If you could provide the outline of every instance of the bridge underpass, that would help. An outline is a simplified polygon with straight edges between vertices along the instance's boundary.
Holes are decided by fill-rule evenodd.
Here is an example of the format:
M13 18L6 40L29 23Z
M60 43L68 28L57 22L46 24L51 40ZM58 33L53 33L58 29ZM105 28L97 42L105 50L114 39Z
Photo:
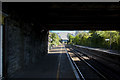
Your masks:
M3 8L2 11L8 15L4 18L3 31L3 77L5 77L5 78L14 76L15 74L18 70L22 70L28 66L29 66L35 63L38 63L40 59L48 53L47 48L48 50L48 34L49 30L115 30L119 30L120 22L119 20L120 16L119 12L120 8L120 4L118 3L11 3L5 2L1 4Z

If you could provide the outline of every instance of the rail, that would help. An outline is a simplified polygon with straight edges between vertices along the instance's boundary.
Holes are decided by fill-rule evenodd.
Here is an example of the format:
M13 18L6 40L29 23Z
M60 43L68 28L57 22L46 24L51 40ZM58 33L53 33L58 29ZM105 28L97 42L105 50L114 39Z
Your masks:
M93 53L97 53L95 54L91 54L94 55L101 57L102 55L102 59L103 58L107 60L117 64L118 65L120 65L119 61L120 63L120 54L117 54L105 51L96 49L95 48L91 48L77 45L72 45L74 46L81 49L87 50Z
M72 60L65 47L66 46L64 46L66 53L71 65L75 75L77 80L85 80L85 79L81 72L74 61Z
M101 73L96 69L89 63L81 56L75 52L77 52L78 51L74 50L75 53L74 54L81 60L86 64L93 70L100 76L104 79L107 80L107 78Z
M87 54L86 52L82 51L82 49L78 50L79 48L76 48L74 47L74 49L75 51L79 52L85 55L85 56L88 56L89 55L89 57L99 64L101 64L99 66L102 65L101 67L103 67L104 66L106 69L104 69L104 71L102 70L100 71L100 68L99 70L101 74L101 71L102 71L102 75L104 73L104 75L108 76L109 79L111 77L113 79L116 77L117 79L119 79L118 74L119 74L119 68L118 67L116 67L117 65L117 64L110 61L107 61L111 63L106 65L106 64L104 64L100 62L98 60L96 60L96 58L94 59L95 56L91 57L92 55L91 54ZM101 59L103 60L106 61L106 59ZM113 67L116 67L116 68L113 69ZM97 56L98 57L101 58L100 56ZM87 51L87 52L90 52L90 51ZM99 67L97 67L97 70ZM111 65L112 63L113 65ZM94 67L96 67L95 65ZM109 71L108 71L109 68ZM112 66L114 66L112 67ZM105 72L107 72L105 73ZM110 74L108 75L108 74ZM112 75L110 76L110 75ZM77 54L78 55L78 54ZM91 55L91 56L90 55ZM94 63L93 63L94 64ZM111 65L111 66L110 65ZM116 65L116 66L115 66ZM114 75L114 76L113 75ZM112 77L113 76L113 77Z

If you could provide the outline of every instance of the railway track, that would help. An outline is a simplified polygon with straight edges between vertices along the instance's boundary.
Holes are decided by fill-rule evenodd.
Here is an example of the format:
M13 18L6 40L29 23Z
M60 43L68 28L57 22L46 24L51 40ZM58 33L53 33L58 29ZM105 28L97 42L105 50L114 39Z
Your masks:
M66 46L66 49L67 47L70 51L71 52L72 52L74 56L73 55L73 59L75 57L79 58L79 61L74 61L78 67L82 74L85 80L120 80L119 73L117 73L112 70L101 63L97 61L90 56L87 55L82 52L79 51L75 48L70 46Z
M89 62L97 69L103 74L107 77L109 78L107 79L111 79L114 80L112 79L116 80L120 80L120 74L119 76L120 72L120 67L119 63L117 63L106 58L103 58L103 56L97 55L93 53L92 53L89 51L83 51L78 49L74 47L73 48L73 49L83 54L84 55L90 57L88 58L92 58L91 59Z

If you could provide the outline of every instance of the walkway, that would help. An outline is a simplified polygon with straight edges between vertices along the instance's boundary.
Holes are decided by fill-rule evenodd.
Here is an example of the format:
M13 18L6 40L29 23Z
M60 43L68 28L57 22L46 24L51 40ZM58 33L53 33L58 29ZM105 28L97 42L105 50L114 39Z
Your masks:
M104 52L112 54L120 55L120 52L116 50L105 49L99 48L94 48L85 46L75 45L76 46L86 48L93 50L101 51Z
M60 46L56 47L49 51L49 53L45 56L43 56L40 60L38 64L33 65L30 67L22 71L18 72L15 76L15 78L21 79L21 80L29 78L31 80L31 79L36 80L45 80L43 79L47 80L45 79L50 80L67 80L65 79L70 80L75 80L75 77L71 66L66 54L65 50L63 46Z

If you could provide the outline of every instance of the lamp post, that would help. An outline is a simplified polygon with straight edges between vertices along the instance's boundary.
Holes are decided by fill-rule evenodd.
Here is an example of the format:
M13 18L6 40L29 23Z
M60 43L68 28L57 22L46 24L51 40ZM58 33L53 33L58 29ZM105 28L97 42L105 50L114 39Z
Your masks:
M105 41L109 41L111 39L105 39Z
M110 33L110 50L111 48L111 31Z

